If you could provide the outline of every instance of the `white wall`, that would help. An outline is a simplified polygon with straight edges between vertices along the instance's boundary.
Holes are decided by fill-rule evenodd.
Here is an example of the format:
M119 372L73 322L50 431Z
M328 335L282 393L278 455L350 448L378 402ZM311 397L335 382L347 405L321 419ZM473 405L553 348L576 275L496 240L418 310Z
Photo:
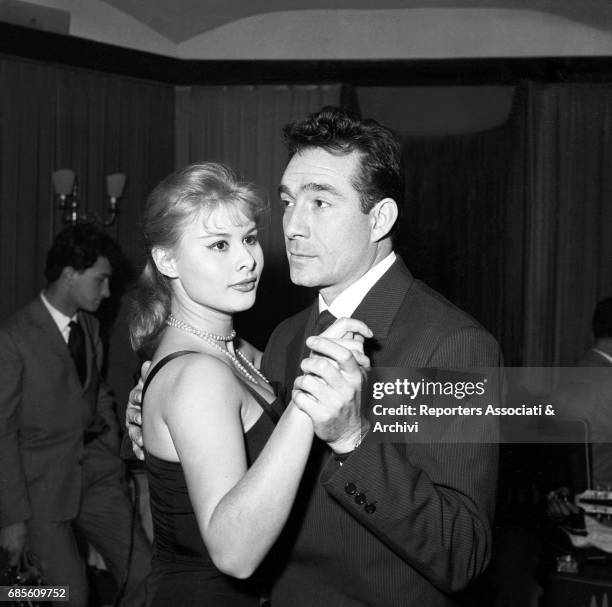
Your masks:
M528 10L435 8L368 11L364 10L322 10L277 12L258 15L233 22L178 45L178 55L183 58L230 59L390 59L465 57L502 57L576 55L603 55L612 53L612 33L551 14Z
M189 59L406 59L414 58L551 56L558 55L612 55L612 33L605 29L580 23L555 15L537 11L491 8L413 8L377 10L314 10L270 12L235 21L197 36L178 45L126 14L99 0L27 0L31 3L67 11L71 14L71 35L134 49Z
M69 12L71 17L70 28L70 35L128 48L170 56L176 56L177 49L175 44L140 22L128 15L103 2L96 0L28 0L29 3L62 10Z

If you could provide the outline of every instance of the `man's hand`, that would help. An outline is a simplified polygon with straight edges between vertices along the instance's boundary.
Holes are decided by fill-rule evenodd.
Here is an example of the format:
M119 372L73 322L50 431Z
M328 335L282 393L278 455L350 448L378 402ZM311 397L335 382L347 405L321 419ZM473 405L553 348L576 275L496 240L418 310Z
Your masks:
M25 547L27 534L27 528L25 522L19 522L0 528L0 548L6 551L9 555L9 562L10 566L16 566L18 565Z
M566 487L561 487L549 492L547 496L547 514L549 518L556 522L562 522L573 515L577 515L580 513L580 509L570 501L571 491Z
M369 360L363 353L363 345L361 340L348 335L354 333L370 338L373 333L362 323L354 319L341 319L320 336L307 338L306 345L314 352L310 357L302 361L301 367L305 374L296 379L293 392L293 400L296 406L311 417L316 435L325 442L337 453L346 453L352 451L362 435L367 423L361 416L361 390L364 378L362 368L369 368Z
M336 343L346 348L352 352L358 364L366 371L370 370L370 359L365 355L363 346L365 338L371 338L373 335L371 330L361 321L350 318L339 318L334 323L318 336L319 337L333 340ZM318 355L315 352L314 356Z
M147 372L151 364L151 361L146 361L142 364L140 378L137 385L130 391L128 403L126 409L126 426L130 440L132 441L132 449L136 457L140 460L144 460L143 442L141 425L142 425L141 407L142 399L142 389Z

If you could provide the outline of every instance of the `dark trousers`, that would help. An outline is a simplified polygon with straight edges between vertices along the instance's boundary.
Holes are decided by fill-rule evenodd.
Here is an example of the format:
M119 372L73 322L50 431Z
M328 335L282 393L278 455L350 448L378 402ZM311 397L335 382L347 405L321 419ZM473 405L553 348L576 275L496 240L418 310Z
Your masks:
M80 533L100 553L118 585L122 585L129 565L129 574L121 603L121 607L142 607L145 602L145 581L150 569L150 546L137 517L134 523L134 541L130 563L128 558L132 533L132 505L127 484L111 476L87 487L83 494L79 516L74 521L28 521L28 547L35 562L40 568L46 585L69 586L71 607L88 607L88 588L85 563L78 546L76 532Z

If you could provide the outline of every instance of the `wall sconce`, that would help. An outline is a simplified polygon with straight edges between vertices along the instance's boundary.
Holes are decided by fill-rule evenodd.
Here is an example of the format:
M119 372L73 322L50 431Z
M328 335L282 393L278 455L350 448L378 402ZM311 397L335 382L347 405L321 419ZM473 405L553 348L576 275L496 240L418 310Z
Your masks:
M52 174L54 190L59 199L58 208L63 211L63 222L73 224L89 220L83 212L79 213L78 184L74 171L70 169L59 169ZM106 176L106 188L109 199L108 218L102 219L94 213L94 221L106 227L112 225L118 211L117 205L118 199L122 196L126 180L126 175L122 173L114 173Z

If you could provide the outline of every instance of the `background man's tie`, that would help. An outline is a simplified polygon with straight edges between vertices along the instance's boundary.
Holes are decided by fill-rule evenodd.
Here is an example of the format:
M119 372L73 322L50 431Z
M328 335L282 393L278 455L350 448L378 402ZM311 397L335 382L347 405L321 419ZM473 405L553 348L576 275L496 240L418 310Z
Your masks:
M81 385L84 385L86 378L87 371L85 341L84 331L78 322L72 321L69 323L70 331L68 341L68 348L75 364Z

